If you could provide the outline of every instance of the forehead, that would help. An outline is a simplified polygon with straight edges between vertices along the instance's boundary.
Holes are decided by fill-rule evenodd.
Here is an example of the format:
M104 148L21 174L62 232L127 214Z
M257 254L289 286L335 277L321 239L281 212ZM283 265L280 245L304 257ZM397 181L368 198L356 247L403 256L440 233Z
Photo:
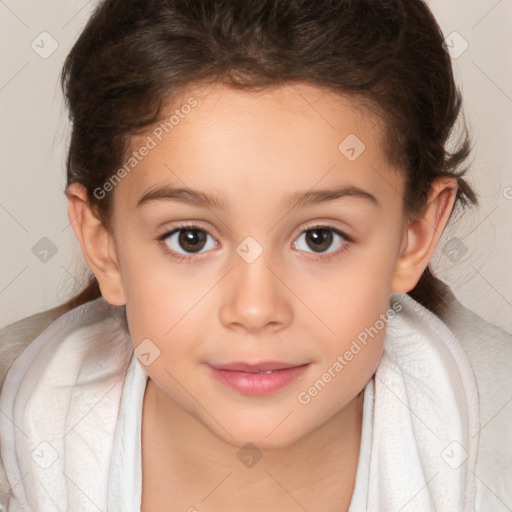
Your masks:
M160 121L148 129L145 135L132 139L132 150L136 151L150 141L151 148L121 185L133 206L144 191L164 183L211 191L224 203L229 203L230 184L239 196L241 189L263 192L268 196L289 195L296 190L310 189L318 185L338 184L345 182L349 185L372 188L379 194L392 187L395 195L401 193L399 175L387 162L384 151L382 121L351 98L308 84L297 84L268 88L257 91L237 90L218 84L192 86L175 95L165 110Z
M276 135L280 129L287 128L286 133L281 132L283 136L290 134L297 138L302 134L313 141L326 130L340 133L345 130L352 130L361 134L369 130L379 137L382 122L375 109L365 107L363 100L336 93L329 89L304 83L270 86L258 89L234 89L218 83L205 85L197 84L175 94L168 104L163 121L169 120L172 115L186 108L192 97L198 104L192 110L193 124L187 121L188 114L179 116L179 123L187 129L193 128L197 131L208 124L209 131L227 129L228 131L237 126L258 134L255 142L266 133Z

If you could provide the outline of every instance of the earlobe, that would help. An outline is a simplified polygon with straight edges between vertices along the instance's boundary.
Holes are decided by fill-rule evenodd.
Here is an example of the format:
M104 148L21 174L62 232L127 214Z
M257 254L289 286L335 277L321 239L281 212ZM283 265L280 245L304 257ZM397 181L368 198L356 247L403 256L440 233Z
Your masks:
M415 287L432 256L451 215L457 192L457 179L443 177L434 182L422 215L410 222L404 234L403 247L396 265L391 285L391 293L407 293Z
M112 233L102 222L90 207L85 187L78 183L73 183L67 188L66 193L68 200L68 213L69 219L79 243L84 257L91 270L97 278L103 298L111 304L121 306L125 304L125 298L122 284L121 273L116 253L116 249Z

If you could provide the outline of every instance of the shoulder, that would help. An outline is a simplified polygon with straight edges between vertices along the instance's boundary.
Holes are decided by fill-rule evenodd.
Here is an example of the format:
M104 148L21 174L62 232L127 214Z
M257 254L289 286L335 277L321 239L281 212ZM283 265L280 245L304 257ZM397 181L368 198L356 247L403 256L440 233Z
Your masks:
M0 387L4 380L8 370L14 360L24 349L32 341L49 325L66 311L61 305L57 307L32 315L10 324L0 329Z
M6 326L0 330L0 393L4 381L8 371L13 362L33 340L55 320L66 311L61 305L46 311L29 316ZM0 455L0 511L6 510L10 489L3 466L2 460Z
M512 360L512 334L485 320L462 304L450 293L447 299L447 308L441 318L460 342L470 361L476 378L480 402L480 440L477 470L477 482L481 503L485 503L486 509L503 510L503 502L512 504L512 439L510 435L512 422L512 374L510 365Z
M480 390L487 394L483 397L492 401L482 403L482 412L492 408L493 403L498 404L501 396L512 400L512 373L510 369L510 362L512 358L512 334L485 320L473 311L467 308L450 293L447 302L448 306L441 318L457 338L468 356L473 367ZM492 390L492 395L488 392Z
M109 452L100 449L113 435L115 427L116 405L120 403L121 384L133 359L133 348L129 334L125 308L111 305L100 297L68 310L60 306L16 322L0 330L0 360L3 366L0 378L0 405L2 409L0 420L1 451L0 456L0 512L6 509L13 496L9 483L18 485L22 478L20 469L27 461L19 457L18 448L24 452L41 439L54 439L63 451L62 428L75 428L72 418L82 417L87 404L97 403L94 415L88 415L87 423L80 420L79 437L92 434L87 444L94 447L90 453L92 468L96 464L99 456ZM19 487L19 496L34 492L33 478ZM96 429L96 420L100 421L102 431L109 433L100 443ZM47 491L52 490L55 474L50 475L42 468L48 483ZM98 393L109 397L98 404ZM18 444L17 431L26 432ZM70 400L76 394L81 400ZM42 417L52 420L41 422ZM51 471L58 473L56 466Z

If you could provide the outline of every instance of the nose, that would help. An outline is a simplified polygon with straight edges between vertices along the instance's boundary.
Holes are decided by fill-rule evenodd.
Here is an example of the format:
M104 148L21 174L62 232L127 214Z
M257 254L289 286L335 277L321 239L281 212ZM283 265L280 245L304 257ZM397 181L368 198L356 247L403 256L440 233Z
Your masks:
M264 252L254 261L249 263L237 255L233 260L234 267L225 279L221 292L220 321L226 328L244 330L249 333L256 334L262 331L267 332L274 332L288 326L292 317L291 305L289 301L291 293L285 284L286 281L277 268L268 262Z

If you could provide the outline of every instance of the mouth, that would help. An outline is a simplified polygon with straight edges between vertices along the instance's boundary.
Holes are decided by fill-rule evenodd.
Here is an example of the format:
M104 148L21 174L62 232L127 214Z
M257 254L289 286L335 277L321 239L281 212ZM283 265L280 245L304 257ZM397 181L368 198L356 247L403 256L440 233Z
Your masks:
M226 386L240 393L255 395L263 395L275 392L285 387L303 375L307 370L311 363L301 364L296 364L270 361L252 364L252 363L241 362L217 365L207 365L215 379Z

